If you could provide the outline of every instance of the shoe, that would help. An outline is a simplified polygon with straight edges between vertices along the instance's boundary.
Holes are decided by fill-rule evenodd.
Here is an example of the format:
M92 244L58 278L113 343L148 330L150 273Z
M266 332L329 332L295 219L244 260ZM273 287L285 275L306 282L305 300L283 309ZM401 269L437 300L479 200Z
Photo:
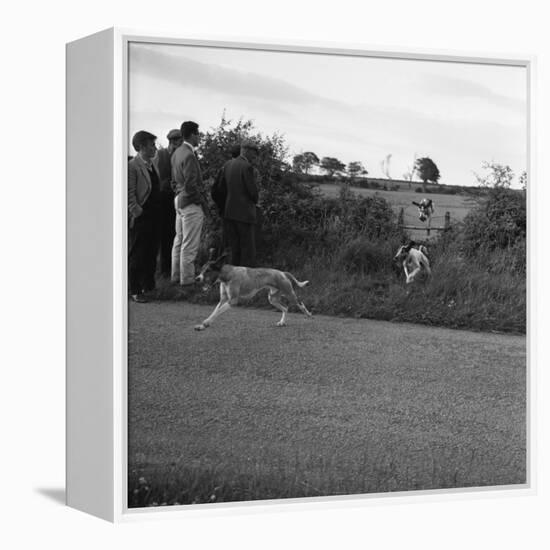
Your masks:
M143 294L133 294L135 295L131 295L131 298L134 302L139 303L147 303L148 301Z

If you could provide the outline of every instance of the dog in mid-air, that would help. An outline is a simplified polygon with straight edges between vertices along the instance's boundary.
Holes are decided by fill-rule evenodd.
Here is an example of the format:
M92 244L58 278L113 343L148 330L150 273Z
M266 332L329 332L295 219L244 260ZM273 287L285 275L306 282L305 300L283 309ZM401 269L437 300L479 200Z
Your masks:
M417 206L418 210L419 220L423 222L428 222L428 226L430 224L432 215L434 212L433 200L424 198L420 202L412 201L413 205Z
M431 275L430 263L428 257L428 253L427 248L423 245L417 245L414 241L410 241L407 245L404 245L399 248L394 258L394 259L402 262L403 267L406 278L406 284L411 284L422 269L429 275Z
M312 315L307 309L303 302L299 301L294 290L295 287L301 288L306 286L310 281L299 282L291 273L269 268L251 268L231 265L225 263L226 253L214 260L214 253L211 249L209 259L201 269L196 281L204 284L206 289L219 281L220 285L220 300L211 315L193 328L199 332L209 327L216 318L241 300L253 297L256 293L265 288L269 290L268 297L269 302L283 314L281 318L277 323L277 327L285 326L288 307L281 303L281 298L285 298L291 305L295 305L307 316L311 319Z

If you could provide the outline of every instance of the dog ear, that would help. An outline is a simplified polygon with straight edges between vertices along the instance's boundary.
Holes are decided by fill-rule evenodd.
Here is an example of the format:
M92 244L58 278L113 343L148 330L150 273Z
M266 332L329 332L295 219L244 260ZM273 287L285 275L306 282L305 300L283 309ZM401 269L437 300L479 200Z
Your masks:
M414 201L412 201L412 204L416 206L420 206L420 204L418 202Z

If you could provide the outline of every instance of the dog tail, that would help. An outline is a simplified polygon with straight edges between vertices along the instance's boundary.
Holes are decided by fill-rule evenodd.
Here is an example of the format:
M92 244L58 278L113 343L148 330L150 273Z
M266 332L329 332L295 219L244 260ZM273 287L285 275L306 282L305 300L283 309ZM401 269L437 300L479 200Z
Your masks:
M301 282L297 281L297 279L289 272L284 272L285 276L293 283L299 287L302 288L306 286L309 282L308 280Z
M426 256L428 256L428 252L427 248L423 245L420 245L419 247L419 251L423 253Z

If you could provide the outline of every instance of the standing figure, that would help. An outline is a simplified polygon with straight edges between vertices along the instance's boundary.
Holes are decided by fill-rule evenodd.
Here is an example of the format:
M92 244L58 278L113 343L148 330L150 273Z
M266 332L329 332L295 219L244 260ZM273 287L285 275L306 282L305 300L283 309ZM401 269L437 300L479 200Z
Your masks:
M139 131L133 136L132 144L137 154L128 164L128 220L129 224L128 241L128 281L131 298L138 303L147 301L143 292L154 290L155 282L156 261L158 250L160 227L160 178L156 167L153 162L156 152L156 136L146 131Z
M258 146L249 140L242 142L240 155L224 165L223 178L227 192L225 201L224 216L224 229L227 243L231 250L231 264L237 266L254 267L256 262L255 227L257 220L256 205L258 201L258 190L255 179L254 166L258 153Z
M195 150L199 143L199 127L197 123L190 121L185 121L180 128L183 139L182 145L176 149L171 158L172 172L172 178L175 195L174 203L176 213L175 234L172 251L171 280L188 289L194 287L195 275L195 261L199 247L205 212L207 208L204 185L198 160L196 156Z
M161 148L157 154L156 160L160 178L161 201L160 224L160 271L163 276L169 278L171 275L171 266L172 250L175 234L175 226L176 214L174 206L174 193L172 186L171 158L175 150L182 144L183 138L179 129L173 129L167 134L168 144L168 148Z

